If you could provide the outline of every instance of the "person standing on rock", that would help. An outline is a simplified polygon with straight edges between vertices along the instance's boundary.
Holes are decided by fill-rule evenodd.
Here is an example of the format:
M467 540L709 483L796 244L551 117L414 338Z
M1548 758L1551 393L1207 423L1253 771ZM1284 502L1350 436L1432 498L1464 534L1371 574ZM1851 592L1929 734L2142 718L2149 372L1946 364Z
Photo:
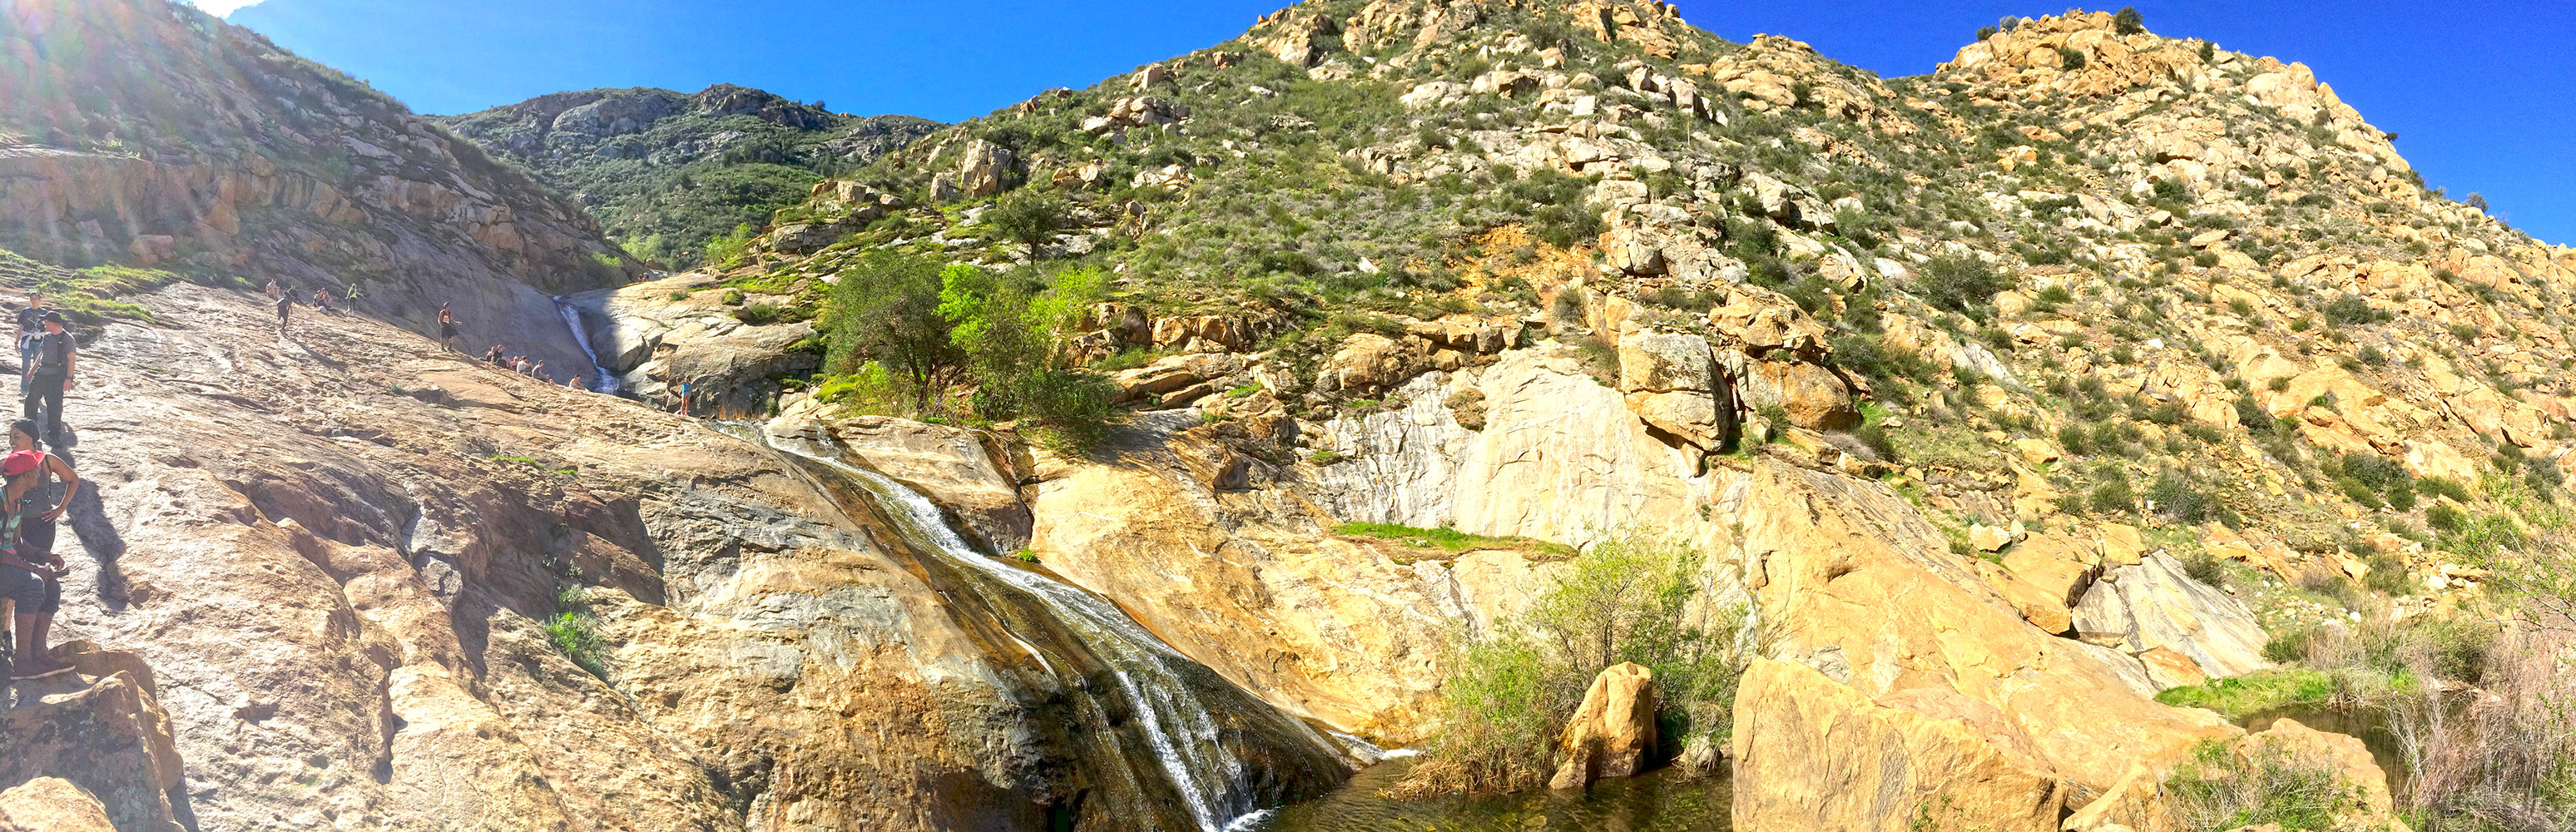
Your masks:
M356 283L353 281L348 283L344 298L344 303L347 308L354 310L358 301L364 296Z
M32 361L35 351L37 340L43 333L42 318L46 310L42 296L35 292L28 292L24 306L17 311L18 328L18 346L22 370ZM22 397L26 387L25 376L22 371L21 391Z
M45 331L38 339L37 348L22 377L26 383L24 397L23 418L37 420L57 447L68 444L62 420L62 403L65 392L73 381L77 359L77 349L71 335L63 329L63 316L48 309L41 320Z
M39 456L39 465L28 474L34 481L18 501L17 546L11 551L23 562L48 568L45 603L39 606L30 637L38 660L48 660L48 638L62 595L61 579L70 569L54 547L61 517L83 483L70 464L59 456L45 453L39 448L36 423L22 418L11 425L10 454L33 453Z
M0 488L0 545L0 600L11 601L14 607L13 625L19 659L16 670L22 675L40 675L67 667L46 654L39 632L49 626L60 605L59 579L63 573L52 566L33 562L20 554L19 532L30 512L21 507L37 482L34 473L43 467L42 452L20 451L0 458L0 476L6 476L6 488Z
M458 326L460 322L453 316L451 310L452 304L442 304L438 314L438 321L442 344L449 349L455 349L454 343L458 335Z

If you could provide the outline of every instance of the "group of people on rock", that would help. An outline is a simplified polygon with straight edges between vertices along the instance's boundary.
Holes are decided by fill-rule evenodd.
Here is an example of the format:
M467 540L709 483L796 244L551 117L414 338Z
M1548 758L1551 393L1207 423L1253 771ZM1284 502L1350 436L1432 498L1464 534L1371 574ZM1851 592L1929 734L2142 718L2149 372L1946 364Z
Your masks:
M558 382L541 359L533 359L527 356L508 356L505 345L495 344L483 354L484 360L493 365L551 384ZM559 382L569 389L583 389L579 371Z
M284 285L272 277L264 290L276 307L280 334L284 334L288 327L291 311L295 303L296 292L293 287ZM318 310L326 312L332 311L332 293L327 289L315 288L310 295L312 305ZM357 302L364 296L354 282L348 284L342 299L347 306L354 309Z
M0 523L0 622L9 625L15 639L13 675L35 675L65 669L69 664L51 653L48 643L53 621L61 606L63 577L70 571L62 557L53 551L58 522L83 483L67 459L42 449L48 443L59 452L74 444L61 419L63 394L73 383L78 351L60 311L47 307L40 294L30 293L17 313L23 416L10 426L10 449L0 461ZM0 641L0 652L11 646Z

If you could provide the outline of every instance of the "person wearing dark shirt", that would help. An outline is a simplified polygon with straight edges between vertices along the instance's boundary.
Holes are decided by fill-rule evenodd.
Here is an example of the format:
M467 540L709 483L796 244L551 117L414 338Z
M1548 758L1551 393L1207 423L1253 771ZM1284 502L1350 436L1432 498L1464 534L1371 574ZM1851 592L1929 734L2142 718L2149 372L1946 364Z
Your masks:
M74 380L77 361L77 349L72 337L63 327L64 318L58 313L48 310L41 319L45 333L39 337L35 352L21 378L26 382L23 417L37 421L58 446L67 443L62 418L62 403L65 392Z

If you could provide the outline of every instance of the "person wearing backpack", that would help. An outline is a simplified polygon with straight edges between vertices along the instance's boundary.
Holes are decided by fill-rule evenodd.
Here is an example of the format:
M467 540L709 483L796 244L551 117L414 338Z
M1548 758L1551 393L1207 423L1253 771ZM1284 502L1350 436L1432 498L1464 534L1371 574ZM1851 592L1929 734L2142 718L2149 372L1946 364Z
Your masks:
M68 443L62 420L62 404L64 393L73 381L77 360L77 348L72 336L63 329L63 318L59 312L48 310L43 317L44 334L39 337L36 352L23 377L26 382L23 417L37 421L48 432L46 436L58 447Z
M61 604L59 579L64 571L29 561L20 555L19 534L22 522L32 513L23 507L36 482L35 472L43 466L41 451L21 451L0 458L0 476L6 476L6 487L0 487L0 599L12 607L11 623L16 642L14 673L29 676L52 672L69 666L47 655L38 636L40 626L48 625Z
M17 503L23 514L17 523L16 546L11 552L22 562L50 569L51 575L46 577L45 602L39 606L29 639L34 647L33 658L41 663L50 661L49 635L60 604L62 577L70 572L62 556L54 551L60 519L83 482L67 460L40 450L34 422L22 418L11 425L9 440L9 453L33 453L39 455L38 466L27 474L33 479Z

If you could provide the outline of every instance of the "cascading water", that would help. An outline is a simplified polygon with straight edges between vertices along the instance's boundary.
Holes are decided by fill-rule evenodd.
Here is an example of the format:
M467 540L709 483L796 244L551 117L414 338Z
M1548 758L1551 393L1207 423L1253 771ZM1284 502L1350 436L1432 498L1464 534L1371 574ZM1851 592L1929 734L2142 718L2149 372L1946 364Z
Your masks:
M981 579L961 582L991 608L1042 611L1047 619L1009 637L1070 689L1114 696L1124 708L1102 708L1096 723L1130 728L1110 732L1129 784L1145 794L1166 792L1186 810L1187 820L1200 832L1222 832L1293 795L1295 782L1347 776L1349 756L1374 751L1363 743L1347 748L1238 689L1152 635L1111 602L1085 591L981 554L949 525L937 503L900 483L842 459L837 449L810 439L762 433L763 443L801 459L858 490L915 550ZM1096 667L1109 684L1093 684L1073 669ZM1119 828L1151 828L1144 822L1128 818ZM1090 765L1119 768L1115 760L1087 760Z
M565 321L576 343L584 353L591 365L589 375L594 381L586 387L596 392L614 394L620 390L619 380L601 366L597 355L592 346L579 308L560 296L553 296L551 300L559 314Z

